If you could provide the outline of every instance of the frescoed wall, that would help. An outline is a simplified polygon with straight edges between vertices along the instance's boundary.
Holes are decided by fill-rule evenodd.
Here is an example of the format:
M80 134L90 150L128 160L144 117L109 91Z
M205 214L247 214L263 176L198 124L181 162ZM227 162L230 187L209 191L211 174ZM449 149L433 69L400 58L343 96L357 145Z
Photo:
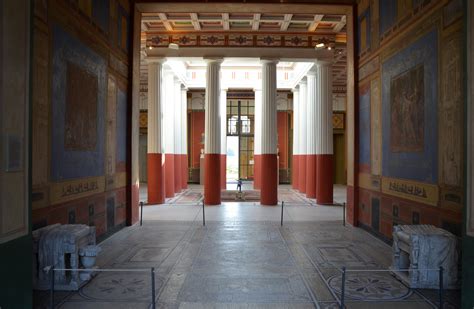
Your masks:
M460 81L463 80L462 55L462 1L456 0L430 1L397 1L366 0L358 2L359 46L359 83L358 107L359 115L358 144L359 150L358 185L359 199L358 204L358 223L387 240L391 239L393 226L397 224L434 224L460 236L464 198L463 193L462 172L464 161L462 143L464 99Z
M127 146L128 73L130 32L129 5L127 0L87 1L35 1L34 33L38 43L34 48L33 79L33 184L32 217L33 229L56 223L79 223L97 226L97 237L102 238L126 224L127 192L126 188Z
M0 134L0 273L0 308L32 308L32 249L33 243L31 229L29 193L31 189L29 181L31 174L30 166L31 148L29 141L31 126L30 116L31 108L31 60L30 51L32 46L31 15L33 9L31 0L2 0L0 4Z

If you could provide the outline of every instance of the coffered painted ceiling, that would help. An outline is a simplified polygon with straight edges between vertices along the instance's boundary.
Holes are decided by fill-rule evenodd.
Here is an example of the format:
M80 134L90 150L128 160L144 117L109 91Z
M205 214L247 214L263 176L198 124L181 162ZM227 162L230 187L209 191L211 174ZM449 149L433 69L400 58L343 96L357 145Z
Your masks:
M337 34L345 32L346 20L346 15L300 14L266 14L256 13L252 14L232 13L149 13L143 13L142 20L143 30L155 32L168 31L235 31L239 32L243 31L262 32L291 32L304 33L309 32L321 34Z
M142 32L141 36L142 64L141 76L142 89L146 88L147 73L144 59L148 56L179 57L189 57L193 50L198 50L202 53L210 52L228 54L222 50L238 50L239 54L233 57L251 57L255 59L256 53L278 49L283 56L278 69L285 67L285 61L290 68L294 66L292 58L297 62L306 62L317 59L322 54L333 61L333 84L334 92L345 92L347 75L346 34L346 15L325 12L321 14L303 13L283 13L276 9L274 14L267 11L257 12L244 12L226 11L224 5L219 13L219 3L205 4L213 7L207 13L205 9L198 12L184 12L186 5L184 2L179 10L171 12L155 12L149 9L142 11ZM184 59L186 67L192 69L194 62ZM179 50L169 50L170 43L176 44ZM325 44L324 48L317 48L316 45L321 42ZM295 56L299 52L304 52L304 57ZM241 4L243 8L247 4ZM176 7L181 4L175 3Z

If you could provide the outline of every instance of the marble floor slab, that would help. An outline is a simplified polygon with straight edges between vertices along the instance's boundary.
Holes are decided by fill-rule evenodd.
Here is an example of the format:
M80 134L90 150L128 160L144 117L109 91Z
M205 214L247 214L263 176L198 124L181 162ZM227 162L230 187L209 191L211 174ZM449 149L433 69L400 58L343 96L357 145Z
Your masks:
M55 294L55 308L150 308L152 296L151 267L155 269L155 300L158 308L217 308L221 309L242 308L248 309L319 308L339 308L342 280L341 268L345 266L352 271L347 273L345 284L345 298L346 308L437 308L438 291L411 290L388 272L363 272L367 270L386 270L391 263L391 247L362 229L342 225L342 209L338 206L320 206L305 200L301 203L290 203L284 209L284 225L280 225L281 208L260 206L254 203L226 203L220 206L206 207L206 226L202 225L202 207L194 205L165 205L144 207L144 226L137 225L126 227L101 243L102 252L98 259L98 266L103 269L133 269L135 272L101 272L78 292L59 292ZM459 308L459 292L448 291L445 295L445 308ZM36 308L48 308L48 293L35 293ZM285 195L294 194L292 201L300 201L302 196L288 188L283 188ZM346 199L342 192L337 191L341 200Z

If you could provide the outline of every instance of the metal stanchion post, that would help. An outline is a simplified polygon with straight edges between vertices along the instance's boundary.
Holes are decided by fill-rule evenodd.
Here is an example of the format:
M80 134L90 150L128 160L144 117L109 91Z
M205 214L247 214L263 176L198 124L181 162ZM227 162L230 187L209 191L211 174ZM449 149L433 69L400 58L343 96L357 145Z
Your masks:
M346 268L344 265L342 268L342 278L341 289L341 293L340 308L343 309L345 306L344 301L345 303L344 297L345 299L345 286L346 272Z
M281 226L283 226L283 220L284 206L284 201L282 201L281 206Z
M442 266L440 266L439 269L439 308L443 308L443 272L444 270Z
M346 202L344 202L343 205L343 226L347 225L346 224L345 220L346 222L345 215L346 217L345 213L346 207Z
M141 211L140 209L141 213L140 222L140 226L142 226L143 216L143 204L144 204L142 200L140 203Z
M203 218L203 226L205 226L205 205L203 200L202 204Z
M50 290L50 308L53 309L54 309L54 280L55 282L54 266L51 266L49 270L50 272L50 285L51 283Z
M152 309L155 309L156 304L155 301L155 269L153 266L151 269L151 277L152 295Z

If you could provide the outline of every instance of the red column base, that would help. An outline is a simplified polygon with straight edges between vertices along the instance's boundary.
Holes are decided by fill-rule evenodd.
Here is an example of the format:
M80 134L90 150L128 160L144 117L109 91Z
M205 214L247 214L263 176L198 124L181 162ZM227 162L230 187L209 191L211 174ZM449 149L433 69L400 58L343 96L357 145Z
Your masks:
M181 190L182 181L181 176L182 178L181 163L181 155L179 154L174 154L174 172L175 176L174 181L174 187L175 193L179 193Z
M317 155L312 154L310 155L306 155L306 197L309 198L315 199L316 197L316 193L317 189L316 185L317 165Z
M138 222L139 218L139 181L137 180L136 182L131 184L130 188L131 200L131 204L127 205L126 212L126 226L130 226Z
M174 164L174 155L172 154L165 154L165 196L166 198L170 198L174 197L175 193L175 177L174 173L175 169Z
M292 168L292 188L296 190L298 189L299 173L299 155L293 155Z
M261 189L261 155L258 155L254 154L254 189Z
M181 162L182 180L182 189L187 189L188 187L188 164L187 155L185 154L183 155L181 155Z
M323 154L318 156L317 161L317 178L316 182L317 190L317 204L333 204L333 154Z
M225 154L221 154L220 159L220 166L221 184L221 188L222 190L226 190L226 156Z
M301 193L306 193L306 170L307 172L306 165L306 155L300 155L299 162L299 180L298 185L299 183L299 188L298 188Z
M204 189L204 201L205 205L221 205L221 200L220 165L220 154L205 154L205 162L204 166L205 170Z
M162 154L158 153L148 153L147 156L147 177L148 185L147 189L148 193L148 204L163 204L165 201L165 194L164 173L163 158Z
M276 154L261 154L261 199L260 201L261 205L277 205L278 201L278 162Z

